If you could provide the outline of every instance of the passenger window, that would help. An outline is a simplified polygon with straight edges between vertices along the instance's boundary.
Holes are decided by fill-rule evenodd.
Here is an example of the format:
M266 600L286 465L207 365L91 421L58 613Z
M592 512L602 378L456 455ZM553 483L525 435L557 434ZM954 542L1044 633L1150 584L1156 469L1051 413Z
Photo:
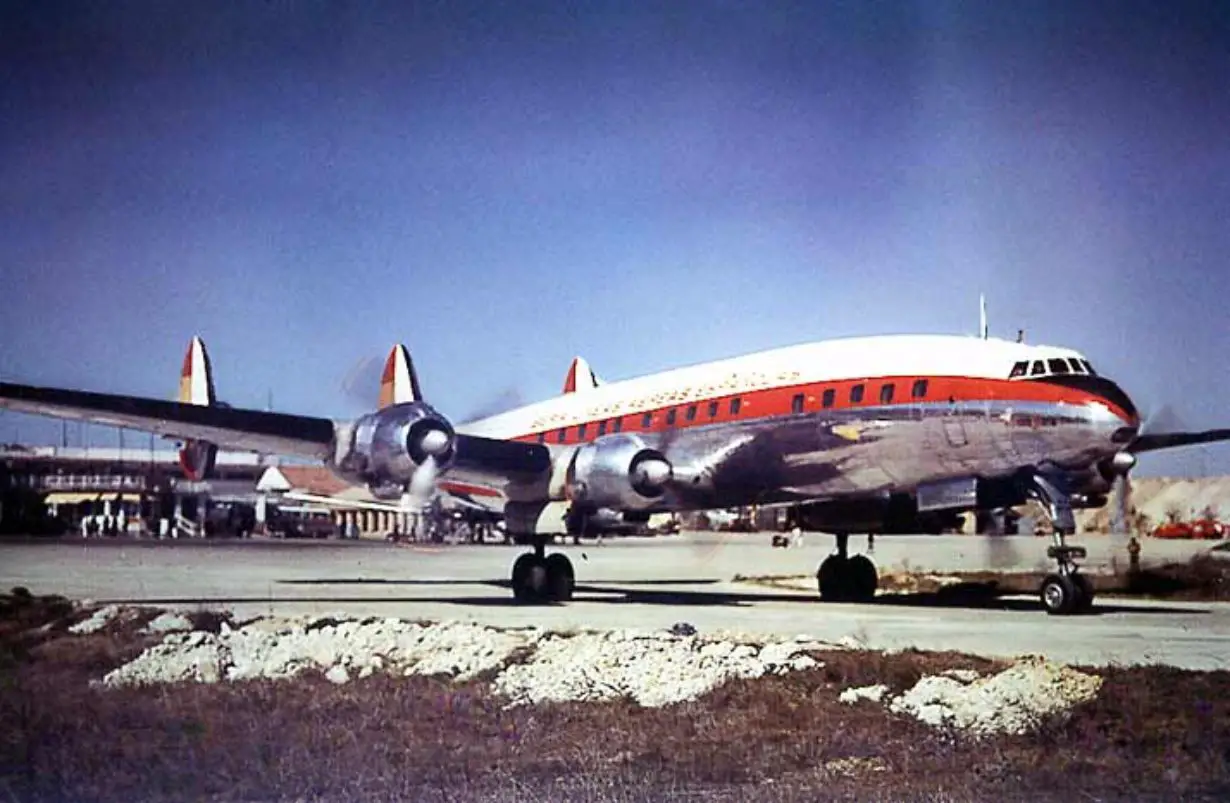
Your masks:
M648 429L652 426L653 416L653 412L648 412L643 415L642 420L642 429Z
M603 421L599 422L598 427L597 435L600 437L606 434L607 426L607 421Z
M708 414L709 418L714 418L718 415L719 403L716 401L711 401L708 406Z
M928 379L918 379L913 383L912 390L912 397L917 399L926 397L928 389Z
M545 431L538 433L537 442L541 444L546 442L546 435Z
M686 416L686 420L690 422L694 421L696 417L697 413L697 405L690 405L687 409Z
M613 424L613 432L617 433L621 432L622 428L622 417L614 419Z
M854 404L860 403L862 401L864 393L864 384L857 384L851 388L850 395L850 402Z
M671 427L675 426L676 422L676 409L672 408L667 412L666 421L667 426Z
M1014 364L1009 377L1010 379L1020 377L1026 375L1028 369L1029 363L1028 361L1021 361Z
M1052 374L1067 374L1071 372L1065 360L1061 359L1049 359L1047 362L1047 366Z
M584 441L586 438L586 434L587 424L582 424L577 427L577 433L578 441Z
M1043 375L1046 371L1044 364L1040 359L1033 362L1030 374L1033 376Z
M804 405L805 401L804 394L800 393L795 395L792 400L792 412L795 414L801 414L804 410Z
M1074 358L1069 358L1067 361L1071 368L1073 373L1081 374L1085 372L1079 360Z
M1097 376L1096 372L1088 360L1082 360L1082 363L1089 375L1093 376Z
M741 398L735 398L730 400L730 415L738 415L741 408Z
M880 392L880 404L888 404L892 402L894 396L895 388L894 384L881 385Z
M835 400L835 390L831 388L824 390L822 397L822 407L827 408L833 407Z
M557 434L557 442L562 444L566 442L566 429L560 429Z

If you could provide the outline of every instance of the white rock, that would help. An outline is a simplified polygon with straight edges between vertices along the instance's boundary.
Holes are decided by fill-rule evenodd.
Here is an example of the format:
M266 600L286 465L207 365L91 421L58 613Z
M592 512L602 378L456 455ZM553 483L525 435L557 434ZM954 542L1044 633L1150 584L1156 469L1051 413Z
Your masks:
M94 612L91 617L70 627L69 632L80 635L92 634L101 630L111 621L121 615L122 609L117 605L109 605Z
M877 703L881 702L887 694L889 690L888 686L881 684L877 684L871 686L850 688L843 691L839 696L839 701L846 704L852 704L862 700L867 700Z
M191 621L181 614L173 612L166 612L151 620L142 631L147 634L180 632L185 631L191 631L193 627Z
M963 669L951 669L940 673L944 676L965 683L970 683L981 678L980 673L975 670Z
M333 666L326 671L325 676L330 682L340 685L347 683L350 679L348 671L343 666Z

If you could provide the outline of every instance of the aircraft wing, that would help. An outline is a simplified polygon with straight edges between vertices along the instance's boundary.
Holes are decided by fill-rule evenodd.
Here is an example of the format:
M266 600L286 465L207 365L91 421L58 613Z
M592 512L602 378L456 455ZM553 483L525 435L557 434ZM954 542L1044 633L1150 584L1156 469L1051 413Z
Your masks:
M1191 433L1166 433L1138 435L1131 444L1129 451L1136 453L1146 452L1159 449L1216 442L1230 440L1230 429L1218 429Z
M0 382L0 407L19 412L149 431L172 439L208 441L226 449L325 459L329 456L335 430L334 422L329 419L216 406L209 406L128 396L39 387Z

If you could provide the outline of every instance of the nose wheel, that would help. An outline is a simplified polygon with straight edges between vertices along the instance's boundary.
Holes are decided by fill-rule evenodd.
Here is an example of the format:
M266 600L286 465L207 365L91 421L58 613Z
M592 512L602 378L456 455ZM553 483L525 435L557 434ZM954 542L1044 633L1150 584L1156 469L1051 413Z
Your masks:
M1095 594L1092 582L1080 572L1076 561L1085 557L1087 553L1084 547L1067 544L1066 537L1075 532L1075 523L1068 494L1054 481L1040 474L1033 477L1027 487L1029 492L1043 504L1054 529L1054 542L1047 552L1048 556L1057 562L1057 571L1045 577L1040 588L1040 600L1049 615L1068 615L1088 612L1092 607Z
M522 554L515 561L512 569L511 582L514 598L517 602L525 604L537 604L568 601L572 598L575 586L575 573L571 562L567 556L561 553L545 554L545 538L535 537L535 551Z
M816 574L821 598L826 601L843 602L869 602L874 599L878 583L878 575L872 561L864 555L848 556L848 534L837 534L837 554L828 556L820 565Z

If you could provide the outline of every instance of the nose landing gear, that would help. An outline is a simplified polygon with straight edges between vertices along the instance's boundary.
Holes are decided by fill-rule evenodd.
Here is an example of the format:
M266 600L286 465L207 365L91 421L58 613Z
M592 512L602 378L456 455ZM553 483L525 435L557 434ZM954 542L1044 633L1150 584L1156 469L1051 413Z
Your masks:
M826 601L847 602L869 602L874 599L878 583L878 576L873 562L864 555L848 556L848 534L836 534L837 554L828 556L820 565L816 574L821 598Z
M1066 544L1066 538L1077 531L1068 493L1063 491L1058 481L1036 473L1030 480L1026 491L1044 505L1054 529L1054 544L1047 549L1048 557L1057 562L1057 571L1045 577L1040 589L1040 598L1047 613L1053 615L1066 615L1091 611L1095 594L1092 582L1080 572L1075 560L1086 558L1087 552L1084 547Z

